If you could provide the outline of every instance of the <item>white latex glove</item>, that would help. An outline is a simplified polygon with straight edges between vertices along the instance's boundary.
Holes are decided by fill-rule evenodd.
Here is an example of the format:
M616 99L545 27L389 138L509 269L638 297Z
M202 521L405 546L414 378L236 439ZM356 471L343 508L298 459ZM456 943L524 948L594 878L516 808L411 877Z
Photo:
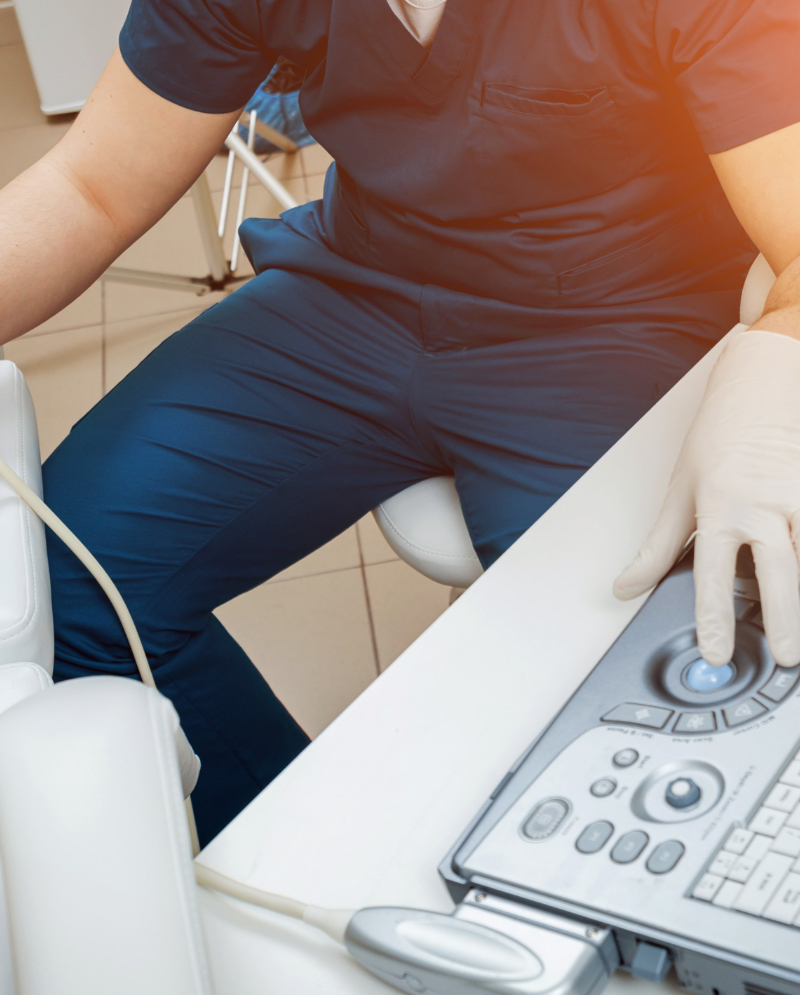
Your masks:
M625 601L651 588L671 567L696 529L694 565L698 646L705 660L719 667L731 661L734 643L733 585L738 548L745 543L751 545L760 589L765 629L772 654L779 665L793 666L800 662L800 570L797 563L800 540L800 342L783 334L756 330L735 334L712 370L703 400L681 450L659 518L636 558L615 581L614 594Z

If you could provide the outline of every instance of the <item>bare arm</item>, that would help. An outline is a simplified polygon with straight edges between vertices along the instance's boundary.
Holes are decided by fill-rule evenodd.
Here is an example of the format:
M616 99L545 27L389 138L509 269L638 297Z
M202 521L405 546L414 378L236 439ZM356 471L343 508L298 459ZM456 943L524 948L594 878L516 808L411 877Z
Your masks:
M117 51L70 131L54 149L0 191L0 344L16 337L55 314L85 290L119 254L146 231L185 193L220 147L238 114L203 114L175 105L149 90L130 71Z
M769 262L778 279L768 299L764 315L752 328L778 332L800 339L800 123L736 148L711 156L711 160L731 205L745 229Z

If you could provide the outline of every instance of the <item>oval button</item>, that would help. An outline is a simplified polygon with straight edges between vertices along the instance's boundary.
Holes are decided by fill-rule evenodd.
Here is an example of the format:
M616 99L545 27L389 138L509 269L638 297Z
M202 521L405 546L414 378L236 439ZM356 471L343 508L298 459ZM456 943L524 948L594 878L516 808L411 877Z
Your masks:
M593 783L590 789L592 795L599 797L605 797L613 793L616 789L617 783L614 779L608 778L603 778Z
M523 825L522 833L529 839L535 841L541 841L548 838L555 832L566 816L569 810L569 806L565 801L558 799L551 799L538 805Z
M646 846L649 840L648 835L642 831L636 830L627 833L618 840L611 852L611 858L618 863L628 863L636 860Z
M614 829L613 825L609 822L605 821L598 821L586 827L581 834L576 842L576 848L582 853L589 854L597 852L604 846L613 833Z
M673 869L685 852L685 848L681 842L673 840L661 843L653 852L647 860L646 866L649 871L655 874L660 874L667 873Z
M627 767L632 765L639 759L639 755L637 751L631 748L627 748L617 752L613 758L613 763L619 767Z

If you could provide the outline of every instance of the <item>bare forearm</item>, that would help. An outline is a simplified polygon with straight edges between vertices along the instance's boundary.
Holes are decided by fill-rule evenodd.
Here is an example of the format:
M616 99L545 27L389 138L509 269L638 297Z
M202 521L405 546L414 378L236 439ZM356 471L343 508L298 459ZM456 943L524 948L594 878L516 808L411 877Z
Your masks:
M132 75L117 51L67 136L40 161L0 191L0 344L39 324L78 296L126 248L158 220L191 185L220 146L239 112L224 115L196 113L171 103L151 91Z
M126 239L109 217L90 203L53 159L46 156L0 191L0 344L26 332L59 311L84 291L125 247Z

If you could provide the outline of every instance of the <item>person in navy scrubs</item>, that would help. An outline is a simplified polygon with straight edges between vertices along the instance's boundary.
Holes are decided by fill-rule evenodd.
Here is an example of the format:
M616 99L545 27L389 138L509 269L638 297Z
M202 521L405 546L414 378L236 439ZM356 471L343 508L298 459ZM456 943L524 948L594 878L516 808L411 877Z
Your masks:
M56 148L0 193L0 298L6 339L35 326L73 299L182 195L215 153L244 105L280 55L306 71L300 102L307 129L333 155L323 199L242 227L242 240L258 276L167 340L80 422L45 465L46 498L111 573L133 613L161 690L172 699L203 766L194 801L202 840L209 840L305 746L307 738L211 612L324 544L388 497L428 476L453 474L472 539L483 566L489 566L736 322L742 283L759 247L780 276L757 341L800 338L800 93L796 68L800 22L793 0L133 0L117 52L70 132ZM58 679L135 670L123 632L104 596L77 560L50 536ZM800 661L800 598L787 514L779 510L787 541L761 564L782 563L766 625L779 663ZM688 538L685 523L650 544L617 589L627 596L656 582ZM708 659L724 656L730 618L706 602L698 632ZM710 558L699 590L728 591L732 568ZM772 421L789 434L800 428L793 413L778 411ZM773 375L790 377L791 361L767 360ZM758 542L743 528L730 542Z

